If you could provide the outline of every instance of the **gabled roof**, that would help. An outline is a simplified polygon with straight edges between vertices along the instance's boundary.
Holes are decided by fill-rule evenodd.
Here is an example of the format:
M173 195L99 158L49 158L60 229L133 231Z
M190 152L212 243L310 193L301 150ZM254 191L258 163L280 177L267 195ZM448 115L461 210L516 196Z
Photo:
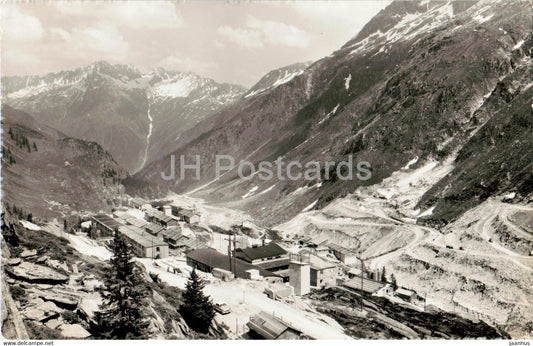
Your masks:
M161 222L167 223L173 220L174 220L171 216L164 214L160 215L156 215L155 218Z
M249 261L265 258L279 256L287 254L287 251L282 248L274 242L272 242L267 245L263 246L247 248L243 249L236 249L236 257Z
M157 235L165 229L161 226L157 224L151 223L149 223L144 226L144 227L148 232L154 235Z
M352 255L356 256L358 255L355 251L341 246L333 243L326 244L330 249L338 252L343 253L347 255Z
M126 217L125 222L126 220L126 223L137 227L142 228L147 224L147 221L133 217Z
M179 229L173 228L169 228L162 231L161 234L164 238L175 241L179 239L182 235Z
M260 335L266 339L270 339L271 340L279 338L283 333L289 330L293 332L298 335L302 333L290 325L274 316L263 311L262 311L255 315L251 317L248 323L249 328L253 330Z
M121 226L122 224L120 223L115 219L105 214L97 214L97 215L90 216L94 221L110 229L114 229L117 227Z
M136 243L148 248L158 246L163 246L168 245L160 239L142 231L142 230L134 226L119 226L119 233L120 233Z
M397 294L410 297L414 295L416 293L413 291L401 288L399 288L396 290L396 294Z
M325 234L321 235L322 236L311 238L312 239L308 242L311 244L316 245L316 246L326 244L328 241L329 243L330 237L327 235Z

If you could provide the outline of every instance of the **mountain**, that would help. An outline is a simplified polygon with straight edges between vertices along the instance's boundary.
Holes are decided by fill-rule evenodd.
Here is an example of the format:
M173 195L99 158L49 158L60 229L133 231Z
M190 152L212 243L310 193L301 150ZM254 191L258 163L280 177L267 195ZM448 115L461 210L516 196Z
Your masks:
M2 147L2 201L41 218L69 215L72 210L83 211L97 211L112 207L124 191L120 181L127 176L127 172L117 164L109 153L96 143L69 137L39 122L25 112L3 104L2 115L3 142Z
M244 97L248 98L266 91L288 82L297 76L302 74L305 70L312 62L306 62L304 63L297 63L273 70L269 72L264 76L254 85L249 89Z
M358 187L373 185L404 169L415 169L434 162L452 162L452 177L437 177L443 180L421 200L421 207L438 204L446 223L491 195L517 189L527 196L530 172L518 163L509 164L507 154L528 145L529 113L523 114L529 94L525 79L515 80L529 67L531 54L531 1L459 1L449 2L433 1L415 2L395 1L373 18L353 39L329 56L310 65L301 73L297 72L284 83L266 88L256 85L245 97L190 131L195 136L180 140L174 157L185 155L190 164L196 154L201 156L201 176L197 181L191 173L183 181L162 179L161 172L169 173L170 155L148 165L135 176L129 190L142 194L163 195L170 191L192 193L207 200L250 211L252 215L270 225L280 223L309 208L321 208L336 198L354 192ZM237 163L242 160L251 161L256 167L260 161L272 162L282 156L284 162L334 161L332 168L321 167L321 177L313 181L295 180L261 180L257 174L248 180L238 179L236 168L216 179L214 157L218 154L232 155ZM450 193L492 183L480 171L491 172L505 163L511 178L496 189L490 188L483 193L467 193L446 203ZM335 168L349 156L353 156L353 170L358 162L367 161L371 166L371 179L342 180ZM492 148L499 154L490 159L475 153L476 149ZM496 138L497 131L507 126L514 131L505 131L506 135ZM480 137L484 133L493 133L494 143ZM506 116L509 106L517 114L511 118ZM512 105L505 100L521 94ZM277 74L264 80L279 79ZM465 164L471 156L477 159ZM176 172L181 163L176 159ZM144 191L139 187L144 180Z
M111 153L118 163L132 172L138 170L146 163L171 151L177 138L190 128L237 99L245 92L244 87L228 84L219 84L212 80L189 73L170 72L160 68L146 74L129 65L112 65L106 62L101 61L79 69L48 74L44 76L6 77L2 78L3 92L3 102L33 115L39 120L73 137L96 142Z

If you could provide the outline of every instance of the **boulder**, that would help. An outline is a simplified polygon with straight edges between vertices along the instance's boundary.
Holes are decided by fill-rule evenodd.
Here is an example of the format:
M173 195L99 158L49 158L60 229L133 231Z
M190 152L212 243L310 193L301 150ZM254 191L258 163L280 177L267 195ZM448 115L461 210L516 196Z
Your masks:
M37 305L30 306L23 311L23 314L27 320L28 319L41 322L45 322L53 318L57 318L62 310L53 303L51 302L45 302Z
M60 318L55 318L57 319L51 319L45 323L45 326L51 329L56 329L61 325L64 323Z
M77 307L79 299L77 297L60 293L53 290L39 290L35 289L34 291L36 295L46 301L50 301L61 307L66 309L73 310Z
M98 295L94 295L96 296L82 298L79 303L77 308L78 314L81 318L91 325L95 324L95 313L100 310L98 306L102 304L102 298Z
M29 299L27 303L28 306L35 306L39 305L44 304L44 300L40 298L32 296L34 298Z
M103 282L93 277L87 277L83 279L83 285L87 291L91 292L95 291L96 288L102 286L103 284Z
M23 262L17 266L7 267L6 266L5 271L12 277L21 280L33 283L52 284L59 284L67 282L70 279L66 276L48 267L43 266L27 262Z
M21 263L21 259L19 258L9 258L5 260L5 264L9 266L15 266L20 264Z
M24 250L20 255L21 258L25 258L32 257L37 255L37 251L34 249L32 250Z
M60 331L61 335L67 338L81 339L85 339L91 336L91 334L79 324L64 324L60 326L59 326L58 330Z
M69 271L68 265L67 264L63 262L58 260L49 259L46 261L46 265L56 269L62 270L68 273Z
M49 258L48 256L44 255L45 256L41 256L37 258L35 263L45 263Z

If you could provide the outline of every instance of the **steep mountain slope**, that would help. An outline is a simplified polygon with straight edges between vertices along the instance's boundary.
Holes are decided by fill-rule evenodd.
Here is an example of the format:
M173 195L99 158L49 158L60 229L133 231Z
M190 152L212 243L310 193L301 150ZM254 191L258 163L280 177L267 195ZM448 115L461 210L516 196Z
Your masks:
M432 160L440 161L455 154L498 110L497 106L481 112L476 112L506 76L525 67L530 59L528 37L531 26L531 1L495 1L414 2L396 1L371 20L356 37L331 55L310 65L303 73L278 86L244 98L213 118L214 126L192 129L199 136L179 143L180 149L173 153L176 158L176 173L180 171L179 155L186 155L189 165L197 154L201 156L201 175L198 181L189 173L184 180L175 179L168 181L161 178L161 171L168 174L171 161L169 156L151 164L136 175L137 180L145 180L149 186L143 193L164 194L169 190L180 192L193 192L198 196L248 210L255 216L269 224L278 223L291 217L306 207L319 208L335 198L355 190L358 186L375 184L399 170L417 156L416 167ZM336 165L330 168L328 178L322 164L320 178L313 181L261 180L257 174L248 180L237 179L237 168L216 179L215 174L215 154L233 155L236 163L245 159L256 164L261 161L272 162L281 155L284 162L333 161L337 164L353 154L353 166L362 160L371 163L372 178L366 180L341 180L336 171ZM508 187L526 184L527 176L510 173L517 178ZM527 124L515 128L523 135L527 135ZM512 142L502 141L500 146L509 148ZM477 199L471 195L470 202L475 204ZM456 209L453 214L461 213L461 209Z
M25 112L2 105L2 128L4 132L2 147L2 201L39 217L50 217L70 214L70 210L87 210L98 211L110 207L120 199L123 188L120 182L127 176L127 172L115 162L109 153L105 151L96 143L72 138L38 122Z
M130 65L113 65L101 61L79 69L48 74L44 76L10 77L3 78L3 102L32 114L41 121L73 137L97 142L105 149L110 151L117 161L131 172L138 170L146 163L172 150L175 139L188 129L241 96L245 89L239 86L217 83L210 79L203 78L191 73L178 73L157 69L145 75Z
M473 116L473 123L488 118L487 114L493 114L460 150L454 163L455 169L427 192L421 200L420 206L424 209L432 207L434 212L423 221L426 223L440 226L456 218L459 214L492 196L511 192L512 200L516 202L530 202L533 198L533 81L533 63L530 58L533 52L533 36L519 46L527 56L525 65L518 68L499 82L482 107Z
M245 97L250 97L271 89L288 82L298 75L302 74L305 70L312 62L305 62L303 63L298 63L290 65L277 69L273 70L269 72L264 76L254 85L247 91Z

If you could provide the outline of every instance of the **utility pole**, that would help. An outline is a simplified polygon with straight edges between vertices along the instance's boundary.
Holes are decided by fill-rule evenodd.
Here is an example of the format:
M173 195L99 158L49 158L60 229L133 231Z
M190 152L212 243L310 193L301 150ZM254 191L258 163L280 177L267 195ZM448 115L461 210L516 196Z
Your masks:
M229 268L230 272L234 272L232 270L232 259L231 242L231 234L229 234L228 237L228 250Z
M233 246L233 259L234 271L235 276L236 274L236 233L234 233Z
M364 279L363 280L364 272L364 262L361 256L360 255L361 267L361 292L364 292L363 291ZM363 311L363 297L362 293L361 294L361 311Z

